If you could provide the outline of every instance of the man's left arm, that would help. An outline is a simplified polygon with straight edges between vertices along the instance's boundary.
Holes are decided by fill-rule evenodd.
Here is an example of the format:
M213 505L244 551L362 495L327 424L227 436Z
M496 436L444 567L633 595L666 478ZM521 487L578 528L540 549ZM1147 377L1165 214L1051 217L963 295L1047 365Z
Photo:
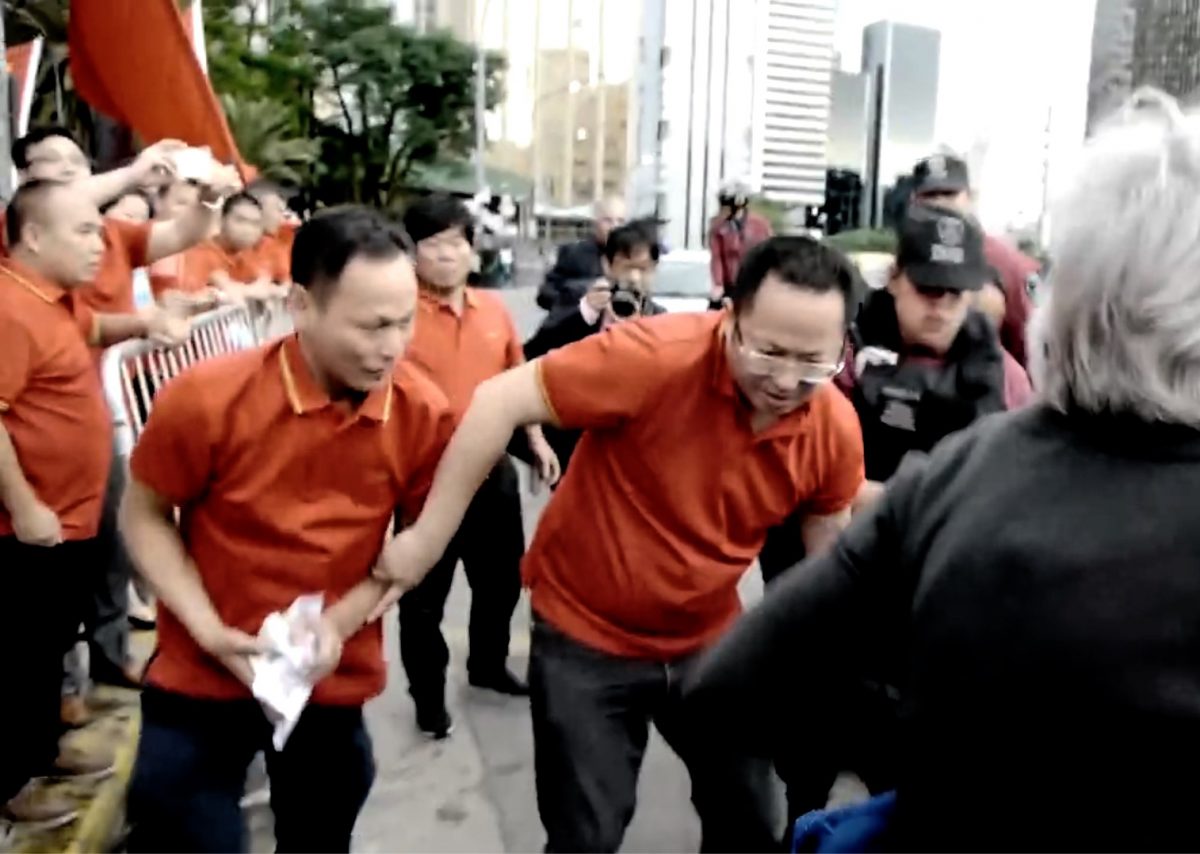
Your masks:
M219 217L221 200L240 188L240 182L235 169L222 166L216 168L208 181L200 185L200 192L195 203L178 216L166 221L154 223L150 230L144 263L151 264L156 261L184 251L206 240L215 230Z
M188 320L155 306L133 314L96 314L93 318L89 343L95 346L107 347L132 339L149 339L166 346L173 346L183 343L190 333L191 326Z
M173 154L187 147L185 143L175 140L163 140L144 149L130 165L81 179L78 184L84 194L99 207L103 207L131 190L153 183L157 180L167 179L175 173Z
M805 502L807 513L801 523L801 535L808 557L826 553L849 523L853 507L864 485L865 471L862 433L855 410L839 391L829 387L818 393L825 395L824 414L828 439L818 444L816 462L820 471L815 491Z

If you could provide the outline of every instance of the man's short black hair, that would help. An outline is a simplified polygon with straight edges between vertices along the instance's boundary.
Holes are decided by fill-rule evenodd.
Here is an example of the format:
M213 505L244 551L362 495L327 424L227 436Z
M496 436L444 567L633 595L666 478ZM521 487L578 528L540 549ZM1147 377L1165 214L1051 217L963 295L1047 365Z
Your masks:
M63 182L39 179L25 182L18 188L9 202L5 212L5 238L8 247L16 247L20 242L23 229L32 217L33 211L44 202L47 196L56 189L66 186Z
M403 220L404 229L414 244L453 228L460 228L467 241L474 243L475 217L461 200L447 194L434 194L419 199L410 204L404 213Z
M618 256L632 257L642 246L647 248L653 261L657 263L660 253L660 243L655 222L651 219L640 219L631 221L611 230L604 248L604 254L610 263Z
M29 169L29 150L34 146L54 137L62 137L76 143L75 138L67 128L55 125L48 125L32 129L13 143L11 154L14 167L19 170Z
M153 218L156 208L154 198L147 192L143 190L135 188L127 191L103 205L100 209L101 213L107 215L110 210L127 197L134 196L142 200L147 206L151 218Z
M222 208L222 216L226 217L238 206L242 204L248 204L260 211L262 210L262 205L258 198L245 190L231 195L224 201Z
M861 279L851 261L838 250L806 236L774 236L749 250L741 263L730 295L735 313L741 313L750 309L765 279L772 273L787 284L816 293L836 292L842 296L845 306L845 323L847 327L853 321L861 290Z
M320 211L301 225L296 234L291 256L291 274L293 282L309 291L317 301L323 301L336 285L347 265L356 257L383 260L411 252L412 242L402 228L376 211L360 206L346 206Z

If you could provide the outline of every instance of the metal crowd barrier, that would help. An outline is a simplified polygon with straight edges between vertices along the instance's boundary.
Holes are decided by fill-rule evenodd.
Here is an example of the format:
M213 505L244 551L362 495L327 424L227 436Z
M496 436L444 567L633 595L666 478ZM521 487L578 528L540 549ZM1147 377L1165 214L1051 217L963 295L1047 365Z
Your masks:
M143 428L149 415L155 393L169 381L196 363L223 354L250 348L291 331L291 321L280 299L260 307L225 306L193 317L189 339L180 345L166 347L143 340L132 340L110 347L105 351L101 364L103 389L113 417L115 450L118 457L127 458Z

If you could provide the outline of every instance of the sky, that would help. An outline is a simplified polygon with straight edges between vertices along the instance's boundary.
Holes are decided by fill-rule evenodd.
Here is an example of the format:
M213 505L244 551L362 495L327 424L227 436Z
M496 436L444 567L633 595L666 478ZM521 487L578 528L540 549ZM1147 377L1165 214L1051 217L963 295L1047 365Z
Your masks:
M942 33L936 145L963 153L986 150L979 173L973 177L979 199L978 210L986 226L997 230L1036 221L1043 199L1043 164L1048 160L1049 197L1068 179L1083 139L1094 0L839 0L834 43L844 70L859 69L862 27L886 19L936 28ZM595 82L602 38L605 74L610 82L628 81L634 70L638 42L635 36L642 0L516 0L486 0L484 36L498 48L504 41L504 20L508 21L510 79L524 77L530 86L512 86L505 136L526 145L532 134L532 100L520 91L532 89L535 20L539 6L542 47L565 47L570 16L577 21L575 45L588 51L594 60L589 82ZM664 0L671 3L695 0Z
M964 154L973 148L986 151L981 175L974 176L981 217L989 228L1000 229L1036 220L1043 203L1043 162L1047 160L1050 198L1068 181L1083 138L1086 112L1086 93L1095 0L840 0L834 41L844 70L857 71L860 63L862 27L880 19L933 27L941 32L940 78L935 143Z

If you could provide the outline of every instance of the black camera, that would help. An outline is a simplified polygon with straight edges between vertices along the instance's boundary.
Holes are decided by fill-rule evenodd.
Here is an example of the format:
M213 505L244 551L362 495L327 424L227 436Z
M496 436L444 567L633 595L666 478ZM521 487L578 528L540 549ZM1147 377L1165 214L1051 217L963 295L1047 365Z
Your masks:
M613 282L612 287L610 307L615 316L624 319L629 318L642 313L646 302L646 297L641 291L621 282Z

